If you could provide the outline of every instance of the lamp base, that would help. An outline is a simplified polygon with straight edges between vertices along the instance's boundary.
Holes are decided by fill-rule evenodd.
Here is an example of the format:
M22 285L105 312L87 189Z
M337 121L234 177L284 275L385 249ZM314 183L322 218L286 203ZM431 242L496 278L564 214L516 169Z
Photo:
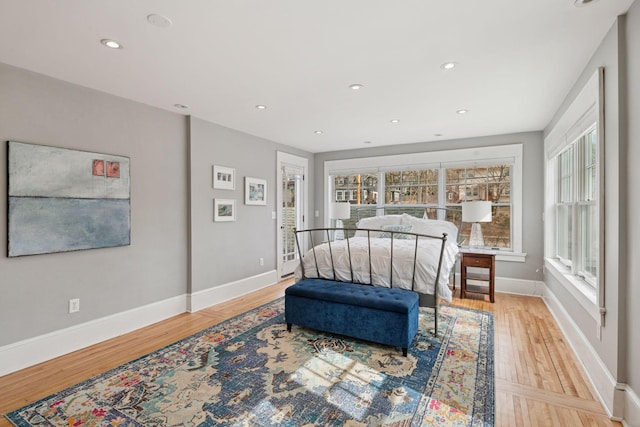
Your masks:
M334 236L335 240L343 240L344 238L343 222L341 219L337 219L336 222L336 228L340 228L339 230L335 230Z
M484 243L483 236L480 223L475 222L477 223L473 223L469 240L469 247L485 247Z

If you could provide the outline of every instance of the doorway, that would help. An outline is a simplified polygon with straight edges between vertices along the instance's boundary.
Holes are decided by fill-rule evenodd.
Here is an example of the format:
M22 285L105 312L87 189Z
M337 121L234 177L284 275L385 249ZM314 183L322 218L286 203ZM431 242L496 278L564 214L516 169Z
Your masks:
M278 207L277 236L277 260L278 275L280 279L293 273L299 262L299 254L296 242L295 230L305 229L307 214L307 197L308 187L306 178L308 166L308 159L278 151L277 155L278 171L278 186L277 203ZM304 251L305 242L301 240L300 243Z

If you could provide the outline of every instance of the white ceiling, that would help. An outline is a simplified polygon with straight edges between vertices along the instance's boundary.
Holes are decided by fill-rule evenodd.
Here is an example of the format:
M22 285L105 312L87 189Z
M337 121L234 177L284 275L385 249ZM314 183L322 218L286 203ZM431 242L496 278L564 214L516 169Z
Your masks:
M539 130L545 127L617 16L626 12L634 0L601 0L577 9L571 0L139 0L0 0L0 62L2 62L171 111L188 114L260 137L314 152ZM151 25L146 18L152 13L164 15L174 23L169 29ZM112 51L99 43L104 38L119 40L125 48ZM449 60L460 64L448 72L439 67ZM357 93L347 87L356 82L365 86ZM190 106L185 111L173 107L176 102ZM269 106L264 112L255 108L259 103ZM459 109L469 109L468 115L456 114Z

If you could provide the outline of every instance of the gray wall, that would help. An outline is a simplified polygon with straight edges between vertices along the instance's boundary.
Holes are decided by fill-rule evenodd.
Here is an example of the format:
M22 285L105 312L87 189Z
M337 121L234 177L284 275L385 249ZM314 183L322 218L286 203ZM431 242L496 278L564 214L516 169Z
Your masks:
M315 154L315 209L320 211L320 217L316 219L316 226L323 226L324 198L324 161L331 160L379 156L458 149L519 143L523 143L523 188L525 192L523 199L523 250L527 255L525 263L513 262L498 262L496 268L497 276L533 280L542 280L543 250L542 227L543 199L543 165L542 161L543 143L541 132L524 133L420 143L381 147L374 147L363 149L338 151Z
M604 282L599 286L605 286L606 316L606 324L602 331L602 339L598 339L596 323L554 277L548 273L545 277L545 283L556 296L598 354L616 380L624 382L625 374L624 328L625 318L624 300L626 291L626 246L625 207L627 202L624 193L626 182L624 122L620 117L624 115L625 107L621 105L621 73L624 69L620 65L624 57L623 46L620 42L620 37L624 37L624 18L620 18L607 34L578 79L545 131L545 135L549 133L600 65L604 67L605 118L604 153L605 184L602 192L605 202L605 261Z
M311 154L199 119L191 117L190 127L191 235L191 292L197 292L276 269L276 220L272 219L272 212L276 210L276 176L277 172L276 153L282 151L309 159L310 176L313 172L313 162ZM246 176L267 180L267 206L244 205L244 180ZM236 168L236 190L212 189L212 169L213 165ZM213 222L213 202L214 198L236 199L236 222ZM313 188L309 187L309 200L313 201ZM259 265L260 257L264 258L264 266Z
M131 158L131 246L14 258L6 258L6 248L0 253L0 346L176 296L186 294L187 270L187 121L184 116L167 112L2 64L0 66L0 200L6 200L7 180L6 140L12 140L127 156ZM68 314L69 298L81 298L80 313ZM0 242L6 242L6 225L0 227ZM6 224L6 208L0 210L0 224Z
M626 381L637 394L640 390L640 370L637 363L640 358L640 312L637 305L640 299L640 253L640 195L636 186L640 183L640 126L640 70L640 2L636 1L631 8L626 17L626 89L621 92L627 96L627 114L623 117L628 125L628 143L626 160L627 186L625 193L627 204L627 215L625 219L627 224L626 257L628 261L627 285L625 302L626 306L626 314L621 320L625 327L620 329L625 338L627 348L626 355Z

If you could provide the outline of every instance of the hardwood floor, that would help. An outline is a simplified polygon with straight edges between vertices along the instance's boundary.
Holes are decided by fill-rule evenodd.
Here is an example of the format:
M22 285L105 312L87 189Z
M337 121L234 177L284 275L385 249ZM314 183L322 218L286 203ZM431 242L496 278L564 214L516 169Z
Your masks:
M494 304L474 296L464 299L454 298L453 305L493 312L495 329L496 416L496 426L622 426L608 419L580 365L546 307L540 298L496 293ZM285 288L292 282L288 280L253 293L191 314L185 313L139 330L8 375L0 378L0 414L6 413L185 337L197 331L282 296ZM5 418L1 417L0 427L12 426Z

